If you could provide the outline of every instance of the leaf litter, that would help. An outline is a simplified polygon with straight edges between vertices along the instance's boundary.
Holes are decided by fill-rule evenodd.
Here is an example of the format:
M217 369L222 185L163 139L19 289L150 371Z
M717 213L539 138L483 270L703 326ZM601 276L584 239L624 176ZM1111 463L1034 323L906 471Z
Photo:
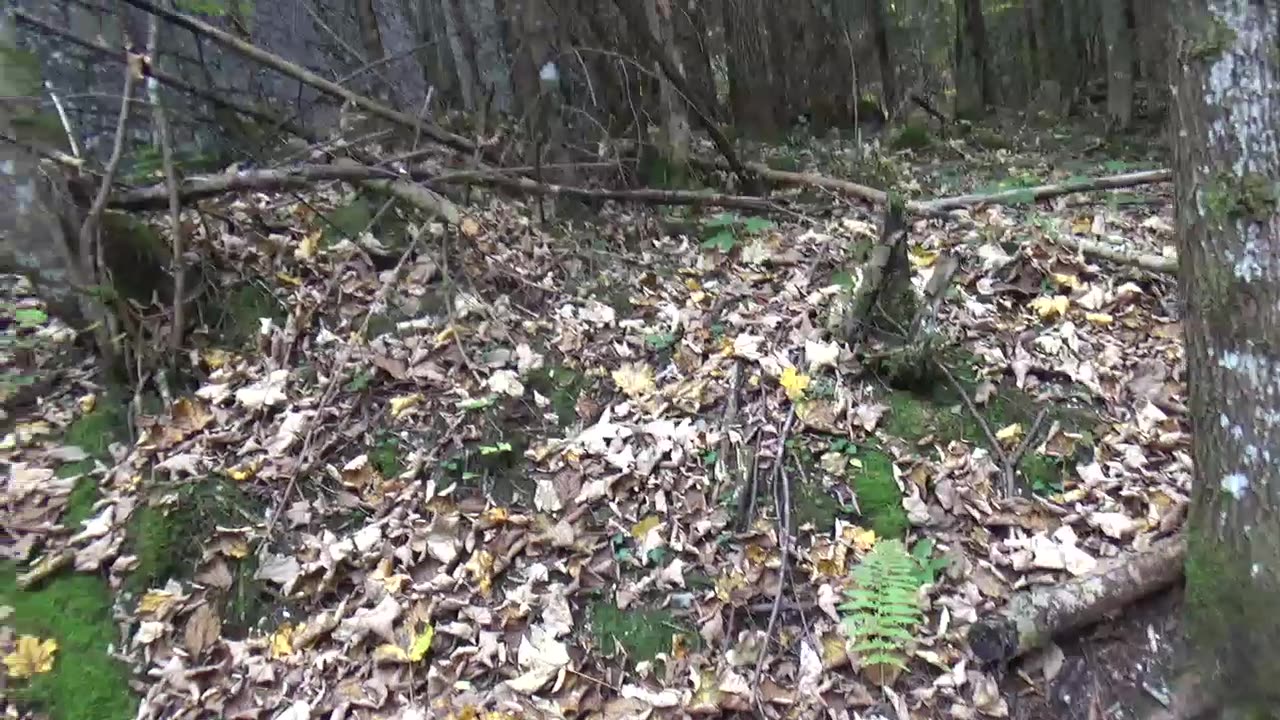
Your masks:
M162 487L183 487L225 479L265 505L201 536L192 574L117 600L128 642L116 650L146 682L140 717L708 717L756 709L768 716L1004 717L1009 711L993 674L975 663L963 641L966 627L1024 586L1058 582L1177 529L1187 501L1191 467L1179 335L1166 280L1136 270L1096 264L1053 241L1060 232L1119 238L1159 255L1168 239L1168 207L1081 211L1058 200L1053 214L997 207L966 211L967 224L916 219L911 229L913 281L922 289L942 251L963 260L938 325L968 353L978 405L986 408L1012 387L1045 404L1082 403L1098 418L1087 430L1054 424L1033 450L1068 467L1058 484L1028 498L1000 499L997 467L984 441L931 431L907 438L890 429L900 410L824 323L848 244L875 234L876 218L856 209L774 224L769 238L726 253L684 233L634 238L638 211L608 207L594 225L559 234L535 226L527 203L493 200L462 239L435 223L407 227L421 242L397 276L371 253L398 237L318 243L322 223L289 197L252 195L224 203L230 217L271 217L282 230L265 243L225 227L200 240L246 277L268 277L288 316L260 321L251 347L195 350L200 382L157 413L138 414L136 441L118 443L88 470L102 492L91 513L72 527L60 523L75 481L53 473L70 452L56 437L96 396L88 366L75 369L79 382L23 417L3 441L9 469L4 495L13 542L4 551L34 576L64 568L105 574L118 589L139 565L127 529ZM869 460L841 442L887 454L913 543L925 538L944 563L920 594L925 621L911 646L908 670L893 684L877 679L850 649L838 608L854 567L880 540L848 491L851 473ZM833 524L808 523L796 529L792 575L784 577L774 505L762 498L743 526L726 463L753 456L760 471L804 448L822 458L804 470L844 508ZM659 611L646 657L590 628L600 603L625 612ZM251 576L278 607L244 632L232 632L225 597L243 563L252 560ZM11 675L40 672L56 662L56 644L4 630L0 640ZM766 637L765 614L781 583L789 599L771 636ZM786 447L779 442L791 404L804 406ZM998 425L997 440L1017 444L1028 426ZM340 194L316 192L315 205L332 208Z

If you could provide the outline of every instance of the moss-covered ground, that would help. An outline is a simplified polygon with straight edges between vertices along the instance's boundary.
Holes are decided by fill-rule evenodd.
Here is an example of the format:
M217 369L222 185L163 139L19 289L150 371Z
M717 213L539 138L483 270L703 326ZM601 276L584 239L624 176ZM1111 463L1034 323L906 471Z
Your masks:
M597 649L606 656L624 654L631 663L653 661L659 654L671 654L674 642L684 642L688 648L697 648L701 638L694 630L668 610L645 608L630 608L623 610L608 602L600 601L590 606L589 631Z
M12 607L12 617L4 622L12 624L18 633L58 642L53 670L10 685L15 699L55 720L114 720L134 717L137 699L128 687L128 668L110 656L107 648L120 642L112 615L113 600L108 584L99 576L63 572L31 590L18 589L17 578L22 569L11 563L0 564L0 605ZM109 392L92 411L83 415L69 427L63 439L66 444L78 446L99 460L107 460L109 443L123 439L125 424L123 407ZM71 493L62 523L73 528L90 516L100 493L96 479L85 475ZM64 477L86 473L94 465L91 459L61 466L58 473Z

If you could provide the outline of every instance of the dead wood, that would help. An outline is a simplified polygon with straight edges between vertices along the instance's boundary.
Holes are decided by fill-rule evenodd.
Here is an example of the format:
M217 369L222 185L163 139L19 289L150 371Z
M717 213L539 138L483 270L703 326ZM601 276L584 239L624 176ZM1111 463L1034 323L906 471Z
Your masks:
M1176 583L1182 576L1185 546L1181 537L1159 541L1146 551L1119 556L1089 575L1078 577L1058 586L1039 586L1019 593L999 612L980 620L969 628L968 637L971 648L978 658L987 663L1006 662L1042 645L1052 637L1088 626L1134 602Z
M1135 267L1156 273L1173 274L1178 271L1178 258L1152 254L1142 253L1087 239L1078 239L1065 235L1055 238L1055 242L1069 249L1116 263Z
M474 173L441 173L438 167L425 165L411 166L402 173L349 161L341 161L331 165L302 165L285 168L234 172L184 178L180 184L180 195L185 202L232 192L254 190L262 191L305 187L324 180L340 180L352 182L372 181L394 185L405 184L407 179L423 181L433 185L454 182L483 183L537 195L560 196L596 201L611 200L671 205L699 205L744 208L765 211L778 210L780 205L765 198L678 190L645 189L627 190L597 189L541 183L528 178L504 176L498 169L488 169L487 176ZM111 206L118 209L158 209L168 202L168 191L163 183L116 193L112 198ZM411 202L422 207L422 203L406 197Z
M971 194L938 199L930 201L909 203L908 210L919 213L933 213L982 205L1022 203L1028 200L1037 201L1072 193L1124 188L1169 181L1173 178L1169 169L1161 169L1116 175L1010 190L987 194Z

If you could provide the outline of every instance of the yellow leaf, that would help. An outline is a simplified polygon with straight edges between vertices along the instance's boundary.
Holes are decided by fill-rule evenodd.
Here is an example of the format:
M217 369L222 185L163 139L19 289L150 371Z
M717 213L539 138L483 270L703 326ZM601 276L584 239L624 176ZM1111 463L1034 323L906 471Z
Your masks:
M783 371L780 377L779 381L789 398L793 401L799 400L804 396L804 392L810 384L810 376L800 373L793 367L787 367Z
M914 247L909 252L909 258L912 265L917 268L926 268L933 265L938 255L938 251L932 251Z
M92 394L87 394L78 398L77 402L81 412L86 414L92 412L96 404L96 396Z
M407 662L409 658L405 651L397 645L387 643L380 645L375 649L373 657L376 662Z
M216 348L212 348L201 351L200 356L203 362L212 370L216 370L222 368L234 358L233 354L224 350Z
M628 363L611 374L613 380L619 389L630 398L638 398L648 394L655 389L653 370L643 363Z
M1052 319L1053 317L1065 315L1069 306L1070 301L1066 296L1060 295L1056 295L1051 298L1042 296L1033 299L1030 304L1031 308L1036 311L1040 318L1045 319Z
M874 529L864 529L860 527L855 527L852 536L851 541L856 550L864 553L870 551L878 540Z
M295 286L300 286L303 282L298 278L283 272L276 272L276 278L284 283Z
M1013 440L1022 435L1022 429L1021 425L1017 423L1013 423L1003 427L995 433L996 439L1003 442Z
M1052 273L1051 277L1055 284L1061 287L1065 287L1074 290L1080 288L1080 281L1076 275L1067 273Z
M638 541L642 541L646 535L661 523L661 519L656 515L650 515L633 525L630 531L633 537Z
M495 560L493 553L487 550L477 550L470 558L464 567L465 571L469 573L475 582L482 596L488 597L491 591L493 576L493 568Z
M158 614L169 605L173 602L174 595L171 593L159 590L150 590L143 595L139 602L137 609L137 613L152 615Z
M437 348L442 346L452 340L456 333L456 329L451 323L442 330L434 337L433 342Z
M1113 323L1114 319L1112 315L1108 313L1089 312L1085 314L1086 320L1094 324L1101 325L1109 325Z
M1088 234L1092 227L1092 217L1082 217L1074 218L1071 224L1071 230L1073 234Z
M291 624L285 623L278 627L276 631L270 635L269 640L270 654L272 658L278 658L287 656L293 654L293 647L292 642L295 630Z
M463 234L469 238L474 238L481 232L481 227L477 221L470 217L466 217L461 221L460 228Z
M390 414L393 419L399 418L404 412L423 401L424 397L419 393L415 393L410 395L393 397L389 402Z
M429 651L434 637L435 629L433 625L428 625L421 634L413 634L408 655L410 660L414 662L421 662L425 657Z
M249 463L235 466L226 470L227 476L237 482L244 482L254 477L260 468L260 461L255 461Z
M318 247L318 241L322 234L322 231L318 229L304 236L298 248L295 249L294 254L295 258L300 259L310 259L315 255Z
M249 554L249 548L248 543L243 537L236 537L229 540L222 549L224 553L230 557L237 559L242 559Z
M4 657L8 676L14 678L26 678L34 675L48 672L52 669L54 662L54 654L58 648L57 642L52 639L41 640L34 636L25 635L18 638L14 652Z

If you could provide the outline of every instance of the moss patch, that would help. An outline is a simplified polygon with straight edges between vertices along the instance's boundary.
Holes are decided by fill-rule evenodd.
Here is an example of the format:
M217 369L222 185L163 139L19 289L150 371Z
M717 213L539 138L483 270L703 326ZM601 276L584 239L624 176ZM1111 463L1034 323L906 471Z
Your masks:
M795 495L792 499L792 520L796 528L812 525L819 534L829 532L834 526L836 519L845 515L845 510L834 496L813 479L816 474L810 473L808 482L799 479L793 484Z
M260 325L260 318L271 318L277 325L282 325L286 319L286 315L281 304L269 291L255 284L245 284L233 290L219 300L221 316L218 324L218 329L225 342L234 347L242 347L253 344L258 334Z
M577 419L576 403L582 392L589 387L590 381L576 370L563 365L547 365L529 374L526 382L531 389L548 398L561 426L572 425Z
M20 591L16 584L17 568L7 563L0 566L0 604L15 608L11 621L19 633L55 639L58 644L53 671L10 685L13 697L56 720L127 720L136 714L137 700L129 690L127 668L107 655L108 644L120 642L111 615L112 601L107 587L99 577L79 574L59 575L34 591Z
M232 526L244 524L247 518L261 515L261 504L247 496L230 481L210 478L182 485L161 497L154 497L137 509L130 520L128 531L128 550L137 556L138 564L126 583L127 589L137 592L162 585L169 578L189 578L202 552L202 546L219 525Z
M895 150L916 149L922 149L930 146L934 139L926 126L914 124L910 124L900 128L893 133L890 140L890 147Z
M879 537L902 538L909 527L907 515L902 506L902 495L895 480L892 459L881 450L865 449L857 455L862 467L855 474L853 485L861 513Z
M388 433L380 436L368 454L369 460L384 478L389 478L398 475L404 470L404 466L400 459L400 443L398 438Z
M670 653L675 636L683 636L687 646L695 649L700 646L700 637L688 625L679 622L670 611L644 608L631 608L622 610L607 602L595 602L590 609L590 633L596 645L605 656L624 654L633 663L652 661L660 654Z

